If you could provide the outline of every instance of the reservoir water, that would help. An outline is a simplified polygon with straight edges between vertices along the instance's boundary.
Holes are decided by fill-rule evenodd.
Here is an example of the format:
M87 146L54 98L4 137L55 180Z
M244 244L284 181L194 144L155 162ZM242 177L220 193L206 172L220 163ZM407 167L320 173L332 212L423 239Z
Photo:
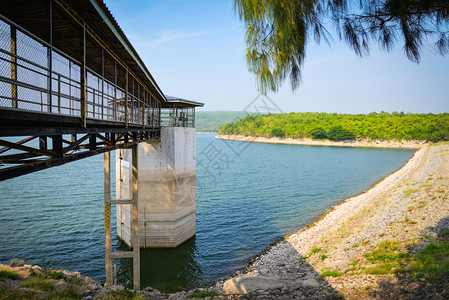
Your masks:
M142 249L141 254L141 277L142 287L151 286L162 291L173 291L210 283L239 269L247 266L248 260L264 250L273 241L304 226L342 200L362 192L382 178L398 169L412 157L414 150L328 147L252 143L218 140L211 134L197 134L197 235L176 249ZM77 271L104 282L103 155L93 157L9 180L0 182L0 263L6 263L13 257L23 258L34 264L42 264L44 258L56 267ZM131 278L132 268L130 259L115 260L120 283L125 283ZM127 248L114 236L114 250ZM116 233L114 217L112 231Z

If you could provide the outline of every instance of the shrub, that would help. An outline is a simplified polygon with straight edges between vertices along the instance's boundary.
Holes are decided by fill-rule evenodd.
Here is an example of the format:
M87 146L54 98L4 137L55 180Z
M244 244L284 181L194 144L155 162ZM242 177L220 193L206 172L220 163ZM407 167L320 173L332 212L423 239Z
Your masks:
M283 132L282 130L278 128L274 128L273 130L272 128L271 135L273 137L275 137L284 138L285 136L284 130Z
M345 129L344 129L342 125L338 125L331 128L329 130L327 134L327 136L330 140L337 141L343 140L354 139L355 138L355 134Z
M43 291L52 291L54 288L54 286L50 283L41 278L36 277L22 283L21 286L22 287L35 288L39 289Z
M15 273L11 271L7 270L0 270L0 280L9 279L11 279L16 280L18 277L19 276Z
M317 128L312 129L310 133L312 138L315 139L326 139L327 137L326 131L321 127L317 127Z
M342 275L342 273L336 270L328 269L324 270L323 270L320 275L322 277L338 277Z

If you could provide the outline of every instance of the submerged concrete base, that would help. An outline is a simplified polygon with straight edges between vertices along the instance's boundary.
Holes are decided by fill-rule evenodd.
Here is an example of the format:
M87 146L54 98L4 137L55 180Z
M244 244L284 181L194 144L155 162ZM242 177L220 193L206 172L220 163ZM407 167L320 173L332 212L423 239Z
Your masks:
M138 184L139 230L140 244L141 248L152 247L176 247L196 234L196 128L175 127L162 127L161 132L161 142L143 143L138 144ZM129 198L131 191L131 150L116 150L116 198ZM117 205L117 234L126 244L131 245L131 219L130 205Z

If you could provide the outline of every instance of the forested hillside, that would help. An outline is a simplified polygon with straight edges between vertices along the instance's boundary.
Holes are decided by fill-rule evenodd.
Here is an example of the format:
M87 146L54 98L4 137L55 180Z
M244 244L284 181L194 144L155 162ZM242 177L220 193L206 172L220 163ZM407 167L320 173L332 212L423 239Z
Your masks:
M227 124L218 128L219 134L226 134L265 137L296 138L304 138L338 140L361 138L368 138L380 140L427 140L435 142L449 139L449 114L407 114L395 112L391 113L378 113L362 114L296 113L252 115L235 122Z
M217 128L228 123L244 118L248 114L243 111L206 111L204 112L196 112L195 118L196 122L196 128L198 132L213 132L217 131Z

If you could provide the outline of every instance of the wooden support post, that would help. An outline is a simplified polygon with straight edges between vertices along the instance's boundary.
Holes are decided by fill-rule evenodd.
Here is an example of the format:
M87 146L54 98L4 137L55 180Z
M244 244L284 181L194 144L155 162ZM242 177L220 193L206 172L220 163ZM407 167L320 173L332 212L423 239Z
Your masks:
M47 98L47 110L48 112L52 112L52 99L53 90L52 83L52 79L53 74L52 69L52 49L51 47L47 47L47 87L48 91ZM53 26L53 22L52 0L50 0L49 3L49 26L48 30L49 34L49 42L52 47L53 43L52 45L53 31L52 33Z
M116 104L117 96L117 63L114 59L114 93L113 110L113 120L116 121L117 119L117 102Z
M103 48L101 49L102 53L102 58L101 56L102 64L102 70L101 87L101 119L105 119L104 116L104 109L105 105L104 100L104 75L105 77L104 70L104 50Z
M87 107L86 103L87 99L87 92L86 71L86 31L84 26L83 31L83 38L82 53L81 58L82 56L80 78L81 89L80 93L81 109L81 126L84 128L88 127L87 126Z
M13 81L17 81L17 57L16 59L17 51L17 43L16 28L13 26L10 27L10 31L11 61L11 80ZM13 108L17 108L18 107L17 96L17 85L15 84L11 84L11 97L12 103L11 103Z
M157 102L153 100L151 103L152 111L152 119L151 121L153 130L155 128L155 124L154 119L155 115L154 111L155 113L155 105ZM152 100L151 96L150 95L150 100Z
M40 136L39 139L39 149L42 150L47 150L47 137L45 136Z
M96 141L96 137L95 135L91 135L89 138L89 148L90 150L94 150L98 147L95 146L97 146Z
M128 117L129 119L128 110L128 92L129 88L128 71L126 68L125 81L125 99L124 103L125 109L125 128L128 128Z
M134 117L135 103L135 91L134 89L135 85L135 81L133 76L132 78L132 89L131 104L130 106L131 110L130 115L131 113L130 120L128 120L128 123L131 119L131 123L135 123Z
M113 286L117 286L117 273L116 264L113 265L114 273L114 277L113 275L114 280L113 284L115 285Z
M132 198L133 202L132 207L132 236L133 258L133 283L135 291L140 289L140 254L139 235L138 212L138 150L138 146L134 145L132 148Z
M52 83L52 50L49 46L47 49L47 87L48 91L47 98L47 110L48 112L52 112L52 95L53 93L52 88L53 90Z
M58 73L57 77L58 79L58 113L61 113L61 77Z
M73 104L74 100L72 99L71 99L72 81L71 68L72 70L72 62L69 60L69 79L69 85L68 89L70 101L69 99L69 114L71 115L75 114L73 112L74 105Z
M161 103L158 103L158 128L162 127L161 126Z
M63 155L63 148L62 135L54 135L56 136L52 136L52 143L53 151L57 156L58 157L62 157Z
M109 287L112 285L112 261L111 254L112 250L111 239L111 218L110 220L111 212L111 206L110 201L111 197L110 166L110 152L105 152L104 155L104 209L105 231L105 257L106 279L106 286Z

